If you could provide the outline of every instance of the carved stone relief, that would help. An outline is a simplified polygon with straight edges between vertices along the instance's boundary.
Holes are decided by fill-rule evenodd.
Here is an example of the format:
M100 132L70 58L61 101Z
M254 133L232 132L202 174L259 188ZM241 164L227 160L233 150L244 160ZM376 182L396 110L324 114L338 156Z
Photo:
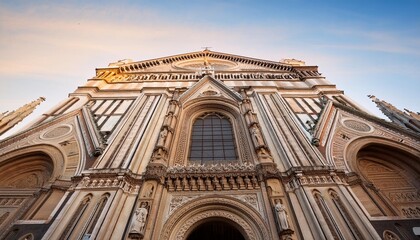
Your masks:
M169 205L169 211L167 217L168 218L173 212L175 210L179 207L192 200L200 196L198 195L188 195L186 196L172 196Z
M383 233L383 239L386 240L400 240L400 239L397 234L389 230L385 230Z
M343 120L343 125L348 128L354 130L365 133L372 131L372 127L365 123L351 119L347 119Z
M63 124L56 127L47 131L43 134L41 135L41 139L53 139L57 138L64 137L71 133L72 129L72 126L67 124Z

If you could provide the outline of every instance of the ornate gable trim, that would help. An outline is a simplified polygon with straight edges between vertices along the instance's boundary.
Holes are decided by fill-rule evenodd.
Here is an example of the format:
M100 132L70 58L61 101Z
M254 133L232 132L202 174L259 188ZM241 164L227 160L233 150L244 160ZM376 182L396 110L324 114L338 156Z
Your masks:
M206 74L203 78L196 83L179 97L178 100L181 104L183 104L190 100L192 96L198 92L200 92L200 95L204 97L218 97L226 95L234 100L234 101L239 102L243 100L242 96L238 93L232 90L225 84L222 81L214 79L214 78ZM204 88L206 84L210 84L208 88ZM216 88L212 88L213 85Z
M206 51L194 52L154 59L143 61L129 63L121 65L118 69L122 73L127 73L131 72L142 71L148 68L166 64L171 64L178 61L183 61L190 60L198 58L209 57L217 59L230 61L253 65L270 69L281 71L286 71L291 72L293 68L292 66L284 64L277 62L258 59L235 55L205 50Z

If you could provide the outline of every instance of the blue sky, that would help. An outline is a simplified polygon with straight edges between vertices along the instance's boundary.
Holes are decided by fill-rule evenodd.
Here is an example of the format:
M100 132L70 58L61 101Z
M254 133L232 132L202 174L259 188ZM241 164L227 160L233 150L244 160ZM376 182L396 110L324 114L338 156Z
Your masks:
M399 107L419 111L420 73L420 1L303 1L299 0L269 1L176 1L62 1L0 1L0 111L12 110L41 96L48 98L34 113L32 118L47 111L95 74L94 69L122 59L141 60L200 50L205 46L212 46L211 50L276 61L285 58L303 59L308 65L317 65L326 78L373 114L379 114L375 106L365 95L372 94Z

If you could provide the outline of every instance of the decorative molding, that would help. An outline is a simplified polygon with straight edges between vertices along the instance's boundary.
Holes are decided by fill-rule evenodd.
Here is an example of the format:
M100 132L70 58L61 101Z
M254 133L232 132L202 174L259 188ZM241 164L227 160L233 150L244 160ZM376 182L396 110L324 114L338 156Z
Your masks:
M40 137L42 139L48 140L53 139L61 138L66 136L70 134L72 130L72 125L66 124L62 124L52 129L50 129L43 133Z
M416 207L405 207L401 208L401 211L404 216L404 217L409 218L420 218L420 206Z
M255 234L251 226L244 220L239 216L230 212L226 211L218 210L208 210L210 211L202 212L187 220L179 230L177 234L175 239L178 240L184 240L186 236L185 235L190 228L195 224L200 221L207 218L216 217L228 219L236 223L242 228L246 235L248 240L255 240L259 239Z
M167 64L171 64L175 62L179 62L186 61L194 59L207 58L220 59L224 61L229 61L238 63L254 65L256 66L275 70L292 72L294 67L282 63L252 58L246 57L223 53L206 50L199 52L194 52L178 55L144 61L124 64L124 65L119 67L119 72L138 72L150 68L161 65ZM318 67L312 67L311 69L307 68L300 68L299 71L306 70L313 70Z
M132 173L128 171L111 171L91 170L90 172L86 172L79 176L73 177L72 180L76 190L87 189L123 189L124 192L138 193L143 182L141 175L137 175Z
M102 79L108 82L114 83L127 82L136 82L159 81L170 81L168 80L179 81L181 80L186 81L199 81L203 75L198 72L175 72L169 73L165 72L149 73L138 73L116 74L111 74L107 71L99 73L94 79ZM239 73L221 72L215 73L213 76L215 79L228 81L259 80L284 80L293 81L299 80L301 76L297 74L293 73L263 73L255 71L256 72L245 72Z
M233 164L230 163L225 165L221 164L201 165L196 164L184 166L178 165L168 168L165 180L165 184L169 192L170 191L210 191L233 190L243 190L258 189L260 188L254 165L246 163L244 164Z
M182 196L172 196L170 201L169 204L169 209L167 217L168 217L179 207L194 199L195 199L200 196L198 195L189 195L185 196L186 195Z
M369 125L363 122L358 121L351 119L344 119L342 122L345 127L359 132L367 133L373 131L373 128Z
M5 207L18 207L22 205L22 204L26 199L27 198L17 197L7 197L3 196L1 197L0 198L0 208Z
M218 195L209 195L207 194L189 201L175 210L165 223L162 229L159 239L185 239L185 234L192 230L190 229L202 220L211 217L217 217L226 219L234 222L243 228L246 235L246 239L256 239L260 240L267 239L271 239L268 228L265 221L261 218L261 214L255 209L249 205L244 203L240 200L231 197ZM194 208L194 212L190 210Z

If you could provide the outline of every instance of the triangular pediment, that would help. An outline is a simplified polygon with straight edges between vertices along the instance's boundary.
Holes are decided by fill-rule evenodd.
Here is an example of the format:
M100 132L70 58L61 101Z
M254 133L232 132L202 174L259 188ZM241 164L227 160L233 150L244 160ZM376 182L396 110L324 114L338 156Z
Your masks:
M115 63L111 63L109 67L118 67L121 73L161 72L197 72L206 66L210 66L216 71L250 71L254 70L263 71L271 71L292 72L292 66L278 62L271 61L252 58L217 52L205 50L206 51L195 52L183 54L160 58L143 61L134 62L126 61L120 61Z
M242 96L230 88L220 80L215 79L209 75L206 75L196 83L179 97L178 101L182 104L194 99L205 98L205 97L229 99L235 102L242 101Z

